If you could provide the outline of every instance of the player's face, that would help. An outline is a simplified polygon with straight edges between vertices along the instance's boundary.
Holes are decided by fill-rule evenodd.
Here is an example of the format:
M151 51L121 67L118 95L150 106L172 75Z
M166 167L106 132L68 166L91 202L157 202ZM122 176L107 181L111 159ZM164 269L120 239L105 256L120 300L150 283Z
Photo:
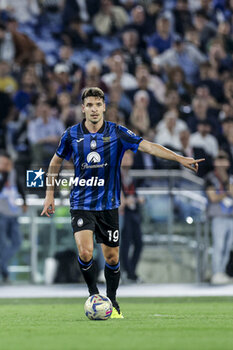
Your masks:
M96 124L103 120L103 114L105 111L105 104L102 98L96 97L91 97L93 96L89 97L86 97L82 106L82 110L87 120L88 121L94 124Z

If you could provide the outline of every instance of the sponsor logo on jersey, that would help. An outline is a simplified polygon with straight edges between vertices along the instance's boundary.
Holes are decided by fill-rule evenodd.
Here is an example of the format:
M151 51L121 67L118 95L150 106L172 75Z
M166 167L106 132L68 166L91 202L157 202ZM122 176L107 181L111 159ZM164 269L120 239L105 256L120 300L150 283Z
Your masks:
M94 151L95 152L90 152L87 156L87 160L88 164L92 164L99 163L101 160L100 154Z
M78 143L84 140L84 138L80 138L76 140L77 142Z
M88 163L83 163L82 162L81 169L86 169L99 168L103 168L107 166L108 164L109 163L100 164L88 165Z

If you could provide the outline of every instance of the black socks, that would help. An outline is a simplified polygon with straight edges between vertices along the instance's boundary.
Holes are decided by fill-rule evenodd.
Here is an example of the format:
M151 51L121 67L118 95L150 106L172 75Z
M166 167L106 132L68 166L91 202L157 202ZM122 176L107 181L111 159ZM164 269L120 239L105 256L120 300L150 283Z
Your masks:
M80 257L78 255L78 260L81 271L88 288L90 295L97 294L99 294L99 291L96 284L96 271L95 264L93 258L90 261L86 262L82 261Z
M110 265L107 263L105 263L105 273L106 283L107 295L113 303L116 299L116 292L119 285L120 275L120 262L119 262L115 265ZM84 262L78 255L78 260L82 274L86 283L87 284L90 295L96 294L100 294L96 284L96 278L97 280L95 264L92 258L89 262Z
M116 292L119 285L120 275L120 262L119 262L115 265L110 265L107 263L105 263L105 274L106 282L107 296L113 303L116 299Z

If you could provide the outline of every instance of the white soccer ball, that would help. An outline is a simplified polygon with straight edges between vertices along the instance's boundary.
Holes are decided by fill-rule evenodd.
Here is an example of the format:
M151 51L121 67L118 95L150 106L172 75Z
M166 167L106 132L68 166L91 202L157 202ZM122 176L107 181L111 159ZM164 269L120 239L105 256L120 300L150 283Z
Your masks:
M111 301L108 297L98 294L97 294L90 296L86 301L84 307L85 315L91 320L106 320L111 316L112 312L112 305Z

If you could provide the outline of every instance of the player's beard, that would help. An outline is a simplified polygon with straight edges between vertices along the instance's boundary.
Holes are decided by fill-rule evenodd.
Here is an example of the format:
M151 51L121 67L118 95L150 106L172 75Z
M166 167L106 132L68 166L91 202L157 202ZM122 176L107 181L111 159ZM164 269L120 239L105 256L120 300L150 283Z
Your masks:
M91 123L95 125L101 121L101 119L103 123L103 119L101 116L100 118L92 120L90 120Z
M96 124L100 121L97 121L93 120L95 121L91 121L92 124Z

